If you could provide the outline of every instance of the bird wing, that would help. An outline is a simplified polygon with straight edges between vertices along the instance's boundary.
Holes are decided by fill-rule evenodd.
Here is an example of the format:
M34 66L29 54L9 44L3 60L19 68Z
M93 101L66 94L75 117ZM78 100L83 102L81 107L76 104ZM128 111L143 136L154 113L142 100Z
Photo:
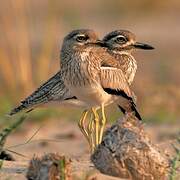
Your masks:
M68 99L74 99L75 97L70 94L70 92L65 86L61 78L61 73L60 71L57 73L48 80L43 84L36 90L33 93L23 100L19 106L13 109L12 110L9 114L10 115L16 114L17 113L22 110L26 109L30 109L29 112L35 106L41 105L47 103L51 101L62 101Z
M128 99L128 98L132 98L132 92L129 87L128 83L124 75L124 74L121 69L110 67L101 67L100 70L100 78L101 84L103 88L107 93L115 95L120 95Z
M140 120L142 120L141 116L137 110L136 108L136 104L134 102L133 97L133 93L130 89L126 79L121 69L114 68L108 67L101 67L100 70L100 77L101 85L106 93L117 96L122 97L124 98L122 99L126 99L126 101L124 105L119 102L119 104L117 101L119 107L123 113L128 112L134 112L136 117Z
M122 99L126 99L126 101L124 105L119 102L119 104L117 101L119 107L123 113L128 112L134 112L136 117L140 120L142 120L141 116L137 110L136 108L136 104L134 102L133 97L133 93L130 89L126 79L121 69L114 68L110 67L101 67L100 70L100 81L101 85L106 93L117 96L122 97L124 98Z

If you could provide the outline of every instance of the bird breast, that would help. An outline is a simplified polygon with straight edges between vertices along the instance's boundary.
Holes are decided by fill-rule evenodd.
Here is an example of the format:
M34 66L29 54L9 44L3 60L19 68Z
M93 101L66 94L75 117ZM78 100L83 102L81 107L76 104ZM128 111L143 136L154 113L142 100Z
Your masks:
M102 104L106 104L106 105L112 102L113 100L113 96L110 95L105 92L100 85L93 83L95 84L90 84L85 86L81 86L71 87L71 90L73 94L75 94L76 97L82 101L87 103L89 106L90 107L97 107L101 105Z
M68 60L68 67L66 63L66 68L64 72L65 74L63 79L66 86L74 96L75 96L81 101L87 102L89 106L90 107L95 106L99 106L103 103L105 104L111 100L111 95L107 94L103 89L99 83L99 74L98 67L100 70L100 64L97 60L95 56L93 56L93 54L86 51L87 52L82 52L77 54L73 56L71 56L71 60L70 58L71 64Z

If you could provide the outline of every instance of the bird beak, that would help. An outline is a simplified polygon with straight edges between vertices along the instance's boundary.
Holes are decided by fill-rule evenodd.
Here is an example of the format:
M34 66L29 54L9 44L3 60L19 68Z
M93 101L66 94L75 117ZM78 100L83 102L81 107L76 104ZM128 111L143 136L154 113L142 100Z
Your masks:
M107 47L107 45L104 41L100 40L98 40L94 43L97 45L103 47Z
M133 45L135 48L147 50L151 50L155 48L151 46L150 45L138 42L137 42Z

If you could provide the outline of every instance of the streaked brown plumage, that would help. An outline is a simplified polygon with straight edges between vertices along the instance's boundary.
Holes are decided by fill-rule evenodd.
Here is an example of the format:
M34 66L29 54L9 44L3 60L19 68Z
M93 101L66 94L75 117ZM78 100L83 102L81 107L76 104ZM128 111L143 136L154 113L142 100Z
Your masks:
M61 73L60 71L53 76L47 81L43 84L35 91L25 99L22 102L21 100L21 105L20 105L12 110L10 113L10 115L12 115L20 111L33 108L37 106L43 105L52 101L55 101L60 102L65 100L66 99L70 99L71 97L69 90L67 89L66 88L62 80L61 79Z
M116 67L121 69L123 72L129 84L130 85L131 85L134 79L135 74L137 69L137 63L135 59L132 55L132 51L133 53L135 49L140 48L138 49L149 50L154 49L153 47L147 44L137 42L136 39L135 34L127 30L116 30L109 33L105 36L104 35L103 41L107 43L106 44L108 48L108 52L114 57L115 61L111 62L104 62L104 65L107 66L112 63L112 67Z
M87 57L86 52L83 48L76 49L78 53L71 55L70 49L66 48L63 54L66 60L65 63L68 67L71 67L70 71L63 71L66 73L62 73L62 69L33 93L29 97L22 101L20 106L12 110L10 114L14 114L21 110L29 108L33 108L35 106L42 104L56 101L61 104L63 103L72 104L78 106L89 108L90 106L85 103L86 99L82 100L76 99L77 98L69 89L64 83L62 79L62 74L69 73L68 77L71 77L71 84L74 85L82 86L88 83L92 83L92 79L87 77L92 76L93 78L93 72L97 69L96 65L92 66L89 71L83 70L81 66L77 63L73 64L73 67L68 65L73 63L66 57L72 56L70 59L76 58ZM100 62L99 66L102 73L102 77L100 76L101 80L105 79L107 80L108 78L107 72L111 71L110 75L110 79L114 78L118 79L120 83L118 86L119 88L121 84L123 84L128 87L126 91L124 88L125 93L127 97L131 97L132 93L129 89L126 79L130 85L135 74L136 68L136 63L135 59L130 55L130 49L123 49L119 47L117 49L117 44L114 40L119 37L119 35L124 33L126 31L114 31L105 36L104 39L108 48L109 48L108 53L109 53L116 58L110 58L110 56L106 57L108 55L104 47L103 54L98 57L94 57ZM131 102L129 107L122 105L125 102L118 102L122 106L120 108L124 111L133 111L131 106L135 107L134 102L133 104L132 98L129 98L128 102ZM117 69L110 69L112 68L107 69L107 67L116 67L122 69L122 71L119 70L120 76L117 78ZM112 87L113 80L111 81L105 81L104 87L107 91L109 82ZM92 32L91 37L94 43L97 39L97 36ZM75 31L70 34L68 38L72 38L74 33L78 33ZM91 57L85 60L91 61ZM121 82L121 81L125 76L125 81ZM108 104L114 101L114 97L112 101L107 103ZM123 50L123 54L118 52ZM132 42L129 37L128 41ZM127 98L123 99L123 100L127 101ZM82 76L81 80L78 79ZM88 76L86 76L87 73L89 73ZM134 111L137 113L135 108ZM135 45L135 40L133 42ZM98 77L94 77L95 78L100 78ZM98 54L101 52L97 52ZM133 66L133 62L135 61ZM131 68L131 70L128 69ZM76 76L73 75L76 74Z
M110 67L101 67L102 62L108 60L112 62L114 58L108 53L106 48L102 47L105 43L98 41L95 34L92 30L78 30L72 32L65 37L63 43L61 51L61 70L63 75L62 78L66 87L70 90L71 94L75 95L78 99L82 101L87 103L87 108L91 108L95 116L95 123L96 145L101 141L102 135L102 130L104 126L106 120L104 114L104 106L116 101L122 109L126 112L135 112L135 114L140 120L141 118L137 111L132 97L132 93L130 89L127 81L121 69L114 68ZM98 138L99 129L97 121L98 117L97 118L96 109L101 106L103 117L100 129L100 141Z
M126 30L117 30L109 33L103 38L103 41L107 43L109 53L114 56L114 62L110 59L103 60L101 66L110 67L116 67L122 69L123 72L129 84L131 85L135 75L137 67L137 63L133 56L131 55L133 47L125 49L130 43L134 44L136 43L136 39L134 34ZM12 110L10 114L12 115L22 110L26 109L31 108L53 102L53 105L56 101L58 105L64 104L68 104L76 106L83 106L83 103L79 101L72 96L69 91L65 86L64 83L61 78L61 73L60 71L57 73L48 80L29 96L21 102L21 105L16 108ZM121 37L122 35L127 41L120 43L118 43L117 38ZM150 48L148 49L152 49L152 47L148 45L144 46ZM122 44L124 47L125 48L122 48ZM124 45L125 43L127 45L125 46Z

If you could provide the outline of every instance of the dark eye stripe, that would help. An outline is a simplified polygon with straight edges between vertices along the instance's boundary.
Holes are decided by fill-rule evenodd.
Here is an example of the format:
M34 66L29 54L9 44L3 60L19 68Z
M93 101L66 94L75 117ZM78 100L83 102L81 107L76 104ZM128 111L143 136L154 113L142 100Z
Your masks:
M70 34L67 36L67 39L71 39L79 34L77 33L79 32L75 32Z
M104 41L108 41L116 37L117 35L118 34L114 34L106 36L103 38Z

